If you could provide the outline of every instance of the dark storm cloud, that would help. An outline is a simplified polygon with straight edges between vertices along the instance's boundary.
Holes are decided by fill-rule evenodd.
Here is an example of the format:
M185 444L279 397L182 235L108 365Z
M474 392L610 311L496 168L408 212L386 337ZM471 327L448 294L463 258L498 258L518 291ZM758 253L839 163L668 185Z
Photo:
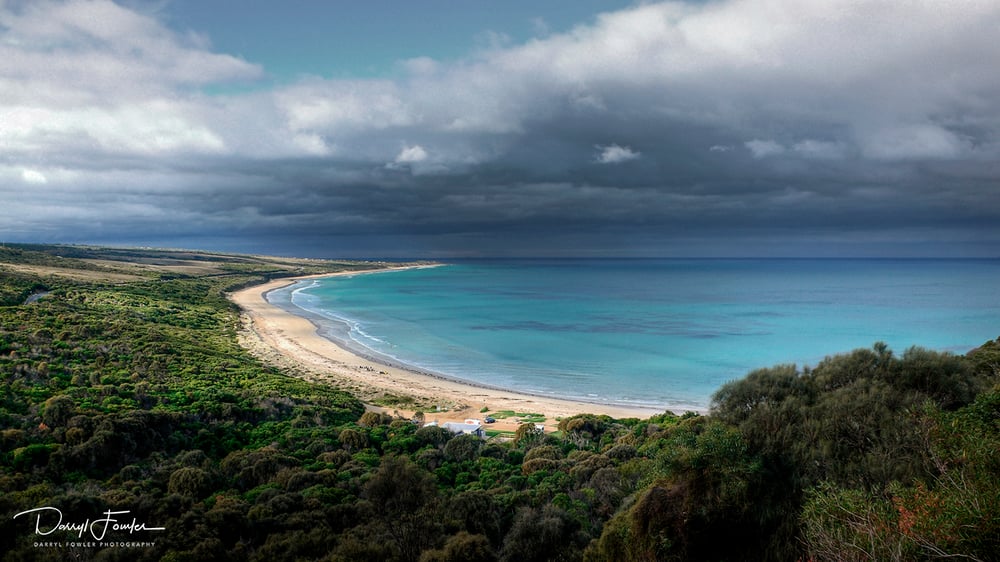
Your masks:
M208 83L255 79L262 69L167 30L157 21L108 2L50 2L1 9L0 78L12 94L0 100L0 176L7 204L0 233L5 239L184 244L317 255L599 254L740 255L994 254L1000 239L1000 157L999 47L989 38L1000 23L1000 8L986 3L957 3L944 14L932 7L875 1L753 3L736 0L704 4L651 4L601 17L568 33L480 52L452 64L414 58L396 79L336 80L304 78L296 83L244 94L209 96L198 91ZM103 19L100 27L87 26L97 10Z

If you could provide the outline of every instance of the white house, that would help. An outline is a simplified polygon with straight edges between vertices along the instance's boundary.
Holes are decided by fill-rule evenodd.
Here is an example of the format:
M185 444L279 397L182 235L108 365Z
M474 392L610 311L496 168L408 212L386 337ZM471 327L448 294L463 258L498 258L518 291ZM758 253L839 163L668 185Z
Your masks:
M477 419L475 423L467 423L447 422L442 425L445 429L457 434L470 434L475 435L480 438L485 438L485 431ZM469 422L474 420L465 420Z

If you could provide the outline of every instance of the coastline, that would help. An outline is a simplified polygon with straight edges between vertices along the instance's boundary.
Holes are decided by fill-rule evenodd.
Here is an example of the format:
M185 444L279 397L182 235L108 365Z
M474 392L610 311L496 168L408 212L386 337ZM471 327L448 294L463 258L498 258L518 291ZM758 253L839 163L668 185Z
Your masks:
M381 396L408 396L428 407L421 407L427 421L461 421L467 418L481 418L484 407L492 411L508 410L544 414L546 430L555 430L556 419L584 413L609 415L614 418L645 418L665 411L661 409L595 403L529 394L466 382L422 372L391 364L355 353L320 335L317 326L306 317L293 314L269 302L266 297L267 293L305 279L385 272L401 267L305 276L279 279L242 289L229 294L229 298L240 307L242 324L239 342L254 355L281 368L291 374L313 382L332 384L354 394L373 410L395 410L404 415L412 415L414 409L377 407L371 404ZM516 422L499 419L492 426L499 430L516 430Z

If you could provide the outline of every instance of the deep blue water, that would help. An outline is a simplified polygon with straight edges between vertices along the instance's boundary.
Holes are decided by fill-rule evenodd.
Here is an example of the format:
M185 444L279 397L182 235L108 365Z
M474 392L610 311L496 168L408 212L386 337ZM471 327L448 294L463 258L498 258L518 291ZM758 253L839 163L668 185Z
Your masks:
M783 363L814 365L826 356L883 341L899 354L912 345L961 354L1000 334L1000 260L514 260L454 263L441 267L305 281L268 295L270 300L316 320L325 335L358 350L447 376L524 391L597 401L676 408L705 408L718 386L758 368Z

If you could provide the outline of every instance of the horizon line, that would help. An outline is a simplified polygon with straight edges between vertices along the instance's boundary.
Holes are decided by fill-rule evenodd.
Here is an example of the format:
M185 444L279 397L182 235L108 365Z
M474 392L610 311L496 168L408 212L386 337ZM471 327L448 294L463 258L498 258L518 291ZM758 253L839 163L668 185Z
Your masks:
M170 252L199 252L209 254L222 254L252 256L266 256L311 259L357 261L450 261L483 260L678 260L957 260L1000 260L1000 255L992 256L899 256L895 255L875 256L808 256L802 255L780 256L755 255L735 256L628 255L624 256L600 254L594 255L504 255L451 256L413 255L350 257L342 256L324 257L306 256L299 254L257 252L171 246L160 246L145 244L124 244L37 242L18 242L4 241L0 243L1 248L20 247L51 247L86 248L120 250L152 250Z

